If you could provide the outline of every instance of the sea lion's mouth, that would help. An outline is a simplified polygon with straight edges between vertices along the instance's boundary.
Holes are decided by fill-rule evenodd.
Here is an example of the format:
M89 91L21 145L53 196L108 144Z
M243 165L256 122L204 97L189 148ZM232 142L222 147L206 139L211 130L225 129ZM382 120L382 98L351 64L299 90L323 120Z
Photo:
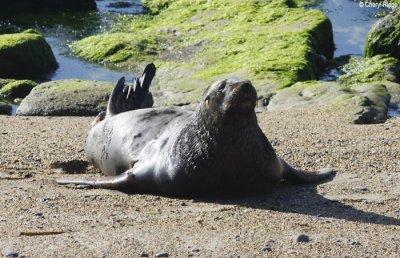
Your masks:
M254 98L245 94L248 96L242 96L234 98L234 102L231 98L231 101L225 106L226 114L230 116L237 116L242 117L240 116L245 116L255 110L256 104L256 98L252 99Z
M227 100L226 110L230 110L232 111L237 110L241 110L245 111L254 110L254 109L256 105L257 98L257 94L254 88L251 84L245 83L244 83L235 88L231 93L228 102Z

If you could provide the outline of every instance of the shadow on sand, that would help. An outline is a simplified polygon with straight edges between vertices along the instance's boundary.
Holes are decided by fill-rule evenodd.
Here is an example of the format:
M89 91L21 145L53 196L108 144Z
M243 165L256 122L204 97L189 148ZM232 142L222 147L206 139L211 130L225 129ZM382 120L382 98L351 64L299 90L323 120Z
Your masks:
M316 187L319 184L325 183L333 180L334 176L327 179L316 184L297 185L286 183L281 183L276 190L272 193L243 198L227 199L196 199L199 201L222 204L238 205L256 209L271 210L287 213L295 213L327 218L343 219L350 221L386 225L400 225L400 219L387 216L367 211L359 210L349 205L344 204L336 200L326 199L317 192Z

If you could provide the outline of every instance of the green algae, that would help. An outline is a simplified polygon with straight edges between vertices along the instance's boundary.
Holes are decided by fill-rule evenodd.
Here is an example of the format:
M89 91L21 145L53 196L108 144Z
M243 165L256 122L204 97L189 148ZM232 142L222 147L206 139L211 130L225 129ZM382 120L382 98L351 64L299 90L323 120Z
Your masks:
M394 14L390 14L383 18L373 25L367 36L366 45L364 53L364 57L371 57L380 54L387 54L400 60L400 12L398 9Z
M131 57L135 57L136 61L144 61L151 58L145 58L147 55L150 56L155 54L158 48L156 39L143 36L145 35L135 35L131 33L110 33L112 34L107 34L89 37L82 40L73 45L72 50L79 56L89 61L95 62L112 63L119 63L125 61ZM96 51L92 51L94 47Z
M27 96L30 92L37 84L34 82L30 80L14 80L10 82L1 87L0 92L0 97L10 100L9 99L23 98Z
M40 33L33 29L29 29L21 33L5 34L0 35L0 76L8 78L30 78L56 69L58 65L52 52L50 47Z
M53 81L41 84L36 90L39 91L49 91L58 92L64 94L64 92L71 93L83 91L101 91L106 93L110 93L110 88L113 83L108 82L96 81L92 81L81 79L67 79L61 80Z
M272 1L233 1L199 0L195 1L183 0L171 1L149 0L144 3L153 10L151 15L140 16L129 23L125 21L127 27L124 32L93 36L73 44L72 48L77 55L89 61L119 64L119 66L132 67L144 62L154 61L158 69L157 89L174 93L182 93L181 98L188 102L198 101L203 90L215 80L232 76L240 75L251 80L261 95L272 89L288 87L298 81L314 79L318 72L315 62L316 54L322 54L331 59L334 50L331 22L321 11L315 10L307 11L301 8L295 8L297 2L276 0ZM178 102L165 99L158 105L174 104Z
M344 109L351 113L353 123L377 123L385 120L391 96L387 87L388 82L376 83L364 83L348 86L342 85L336 82L310 81L305 82L299 82L287 88L279 90L275 94L270 101L268 106L268 110L279 110L293 108L303 108L312 105L318 105L330 107L336 109ZM396 89L396 85L392 85L392 92L396 92L400 87L398 84Z
M345 74L341 76L337 79L338 82L345 85L352 85L362 83L370 83L380 81L399 81L400 61L394 58L387 55L378 55L371 58L350 57L349 62L340 68Z

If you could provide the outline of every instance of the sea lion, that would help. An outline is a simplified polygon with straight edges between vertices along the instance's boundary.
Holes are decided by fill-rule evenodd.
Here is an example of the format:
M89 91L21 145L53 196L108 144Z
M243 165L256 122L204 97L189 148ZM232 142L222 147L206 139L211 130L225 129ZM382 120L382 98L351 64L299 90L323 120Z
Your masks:
M96 187L114 189L135 193L153 193L171 196L208 196L257 193L272 191L282 179L306 182L313 182L326 177L332 173L332 169L322 169L312 173L308 173L297 170L278 157L268 140L258 125L255 111L257 92L249 80L237 78L230 78L217 81L208 88L203 95L197 111L186 110L172 107L166 108L150 108L122 112L121 108L126 100L126 94L121 94L123 87L117 84L110 99L106 117L92 128L87 138L86 151L89 161L109 177L93 179L57 179L58 184L82 184Z

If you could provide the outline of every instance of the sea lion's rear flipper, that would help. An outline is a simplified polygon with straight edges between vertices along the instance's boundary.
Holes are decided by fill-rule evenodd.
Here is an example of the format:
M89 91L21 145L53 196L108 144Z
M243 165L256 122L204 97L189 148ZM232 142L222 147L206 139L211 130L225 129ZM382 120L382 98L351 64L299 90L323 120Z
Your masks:
M124 112L141 108L149 92L149 88L153 79L155 75L156 69L154 64L150 62L146 67L141 77L135 79L133 87L129 85L125 85L125 77L120 78L112 92L109 100L106 115L107 117L115 115Z
M334 173L333 169L327 168L323 168L318 170L314 172L306 172L300 171L294 168L287 164L284 160L280 158L281 163L283 167L283 178L285 181L296 182L305 183L309 183L316 182L325 178Z
M132 172L128 171L116 176L105 177L99 178L65 178L55 179L56 183L64 185L67 184L84 185L88 185L96 188L115 189L119 190L126 191L132 190L132 188L136 180L135 176Z

